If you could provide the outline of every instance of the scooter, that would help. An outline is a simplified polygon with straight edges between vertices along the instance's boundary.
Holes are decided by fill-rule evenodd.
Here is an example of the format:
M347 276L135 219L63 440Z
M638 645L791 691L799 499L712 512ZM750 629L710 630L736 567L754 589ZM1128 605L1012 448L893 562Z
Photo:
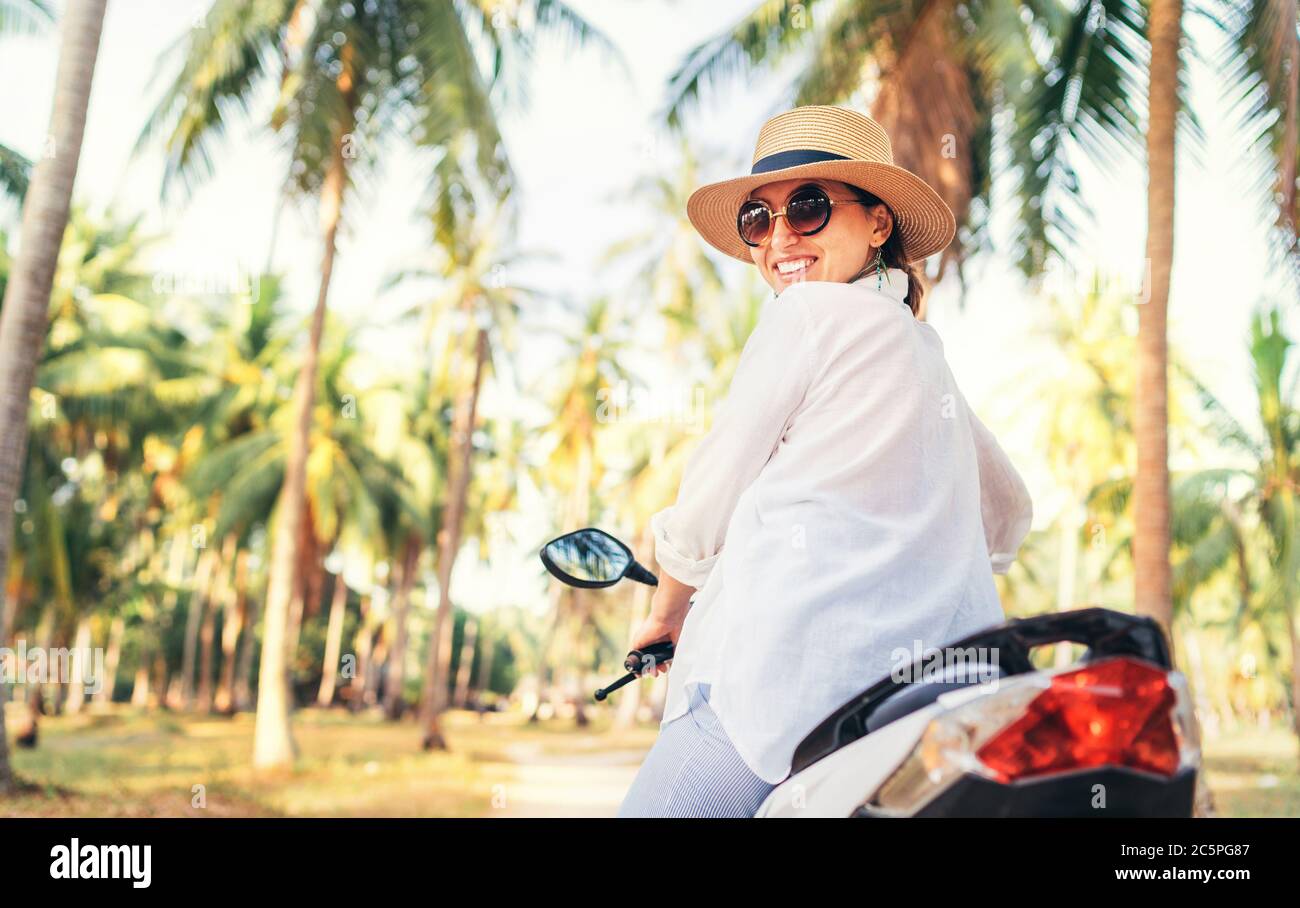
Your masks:
M1156 621L1103 608L1087 608L1006 621L944 646L922 652L833 711L803 739L794 752L790 775L770 792L755 817L1192 817L1202 779L1199 728L1185 676L1173 669L1165 635ZM545 568L566 585L603 589L625 578L657 586L657 577L637 562L627 544L600 529L586 528L550 540L539 553ZM672 643L661 643L627 653L624 676L594 693L598 701L673 657ZM1063 642L1086 647L1080 659L1065 667L1039 668L1030 653Z

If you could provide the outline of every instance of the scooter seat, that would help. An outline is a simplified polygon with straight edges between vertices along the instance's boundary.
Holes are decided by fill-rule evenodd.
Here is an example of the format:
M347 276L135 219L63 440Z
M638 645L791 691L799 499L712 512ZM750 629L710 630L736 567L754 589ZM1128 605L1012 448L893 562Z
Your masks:
M973 665L950 666L940 679L923 680L907 686L883 701L880 706L869 715L865 724L865 732L869 734L888 724L925 707L934 702L944 693L984 683L989 680L1004 677L1005 673L997 664L980 663Z

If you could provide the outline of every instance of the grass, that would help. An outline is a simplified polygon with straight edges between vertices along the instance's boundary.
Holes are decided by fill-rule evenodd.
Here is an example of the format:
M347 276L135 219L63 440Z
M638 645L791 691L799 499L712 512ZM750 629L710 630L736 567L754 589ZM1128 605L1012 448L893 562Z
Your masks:
M653 727L612 732L605 716L579 731L569 719L530 726L522 715L451 712L444 725L451 751L425 754L414 722L389 723L379 718L310 710L296 714L294 731L300 759L293 774L257 775L250 765L253 725L252 715L222 718L120 710L105 714L51 718L42 722L39 748L12 751L15 772L29 785L26 791L0 804L0 816L387 816L454 817L543 815L576 806L578 813L612 814L656 731ZM582 798L584 776L596 783L596 798Z
M0 802L0 817L67 816L391 816L452 817L612 816L658 730L654 725L613 731L609 715L599 714L582 730L566 718L531 725L518 713L449 712L445 724L450 752L423 753L414 722L390 723L376 717L312 710L297 713L294 726L300 757L296 771L276 777L259 776L250 768L253 716L203 717L116 709L110 713L45 719L38 749L12 751L15 770L29 786L23 793ZM1300 768L1295 737L1281 726L1268 729L1244 728L1205 743L1205 766L1217 813L1222 816L1300 816Z
M1275 726L1267 729L1247 728L1234 730L1214 741L1206 741L1203 745L1208 780L1218 815L1232 817L1300 817L1300 759L1297 754L1297 741L1289 727Z

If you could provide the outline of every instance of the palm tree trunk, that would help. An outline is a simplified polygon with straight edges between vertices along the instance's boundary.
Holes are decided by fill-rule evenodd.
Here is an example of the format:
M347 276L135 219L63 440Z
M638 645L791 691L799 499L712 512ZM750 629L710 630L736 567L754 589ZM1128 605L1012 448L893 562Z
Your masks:
M217 554L215 548L206 547L199 559L194 579L193 590L189 600L182 655L181 699L185 710L193 709L195 697L195 678L200 629L216 566Z
M318 296L312 319L309 339L295 387L295 423L288 438L284 478L271 557L265 614L254 739L254 767L263 770L290 767L296 754L290 723L290 693L287 674L287 623L306 488L306 468L321 339L347 175L342 136L351 131L347 123L334 137L331 163L322 188L321 219L324 245Z
M157 706L165 710L174 708L174 701L172 695L170 675L166 656L161 646L155 652L153 664L153 686L155 690L154 695L157 699Z
M18 581L11 584L8 597L4 595L4 591L0 591L0 646L11 646L13 630L19 606L18 600L21 577L20 559L12 558L11 577L17 576ZM8 744L5 729L5 705L7 698L7 686L0 678L0 794L12 783L8 768ZM0 570L0 578L5 573Z
M69 683L58 687L67 689L65 711L67 715L78 715L85 703L86 680L91 667L90 652L92 641L90 621L89 616L83 616L78 620L71 657L72 669Z
M465 623L456 681L452 702L455 708L463 709L466 705L472 668L476 645L478 622L474 616L467 616Z
M328 623L326 644L322 669L322 678L317 699L318 706L328 708L333 704L336 686L344 623L346 616L347 587L341 570L335 577Z
M113 618L110 625L108 644L105 655L105 673L101 687L95 694L93 699L97 707L106 707L111 704L121 657L121 651L125 628L125 621L120 615Z
M403 691L408 633L410 595L420 552L419 538L414 532L407 535L400 568L401 572L394 600L393 619L395 632L386 674L384 702L384 714L391 720L399 719L404 711Z
M80 155L92 82L107 0L84 0L67 6L64 12L55 91L48 135L52 154L43 157L34 167L24 203L19 251L11 271L0 311L0 574L6 573L10 553L14 500L19 486L27 449L30 394L37 362L44 347L53 277L66 225ZM0 721L0 792L11 789L13 781L5 735ZM4 584L0 584L0 607L5 593Z
M246 711L254 706L253 683L253 665L258 646L258 638L255 630L260 616L261 602L259 598L253 597L248 600L247 629L240 651L235 683L233 709L237 712Z
M484 629L480 632L483 638L482 653L479 664L479 670L473 693L477 707L481 711L485 703L485 694L491 690L492 670L496 647L496 639Z
M150 693L148 659L148 653L146 652L137 666L134 678L130 703L133 708L144 709L149 706Z
M1293 729L1299 741L1300 739L1300 633L1297 629L1297 617L1289 608L1284 617L1288 628L1291 656L1291 706Z
M14 780L8 752L8 742L5 718L7 694L5 684L0 683L0 794L12 790Z
M356 653L356 661L352 667L353 673L349 683L347 697L351 709L357 710L364 706L367 688L373 642L373 629L371 625L371 594L363 594L360 599L359 608L360 617L354 640L354 646Z
M1300 635L1295 624L1300 616L1300 591L1296 588L1300 579L1300 519L1297 514L1297 498L1286 452L1284 446L1272 456L1273 470L1270 480L1276 483L1276 490L1269 505L1273 521L1280 531L1276 539L1279 557L1275 569L1281 580L1279 596L1283 619L1287 627L1291 658L1291 682L1289 695L1293 729L1300 739Z
M43 684L37 682L25 686L25 703L27 714L27 723L25 728L20 731L16 741L21 745L35 748L39 734L39 718L46 714ZM48 655L54 643L55 615L56 606L48 605L43 611L37 625L35 634L36 644Z
M299 663L299 649L304 623L321 611L321 598L327 571L324 564L324 555L320 542L315 533L315 523L309 496L305 506L299 547L298 572L290 617L288 640L289 677L292 685Z
M228 599L231 589L230 578L235 558L237 538L234 534L227 534L217 566L217 573L213 586L213 592L205 610L200 633L200 674L197 698L197 708L199 712L206 714L211 712L213 707L214 687L216 620L218 609L222 609L228 614L230 610Z
M1147 142L1148 170L1148 233L1146 251L1149 278L1145 288L1149 296L1138 307L1135 434L1137 450L1137 466L1134 488L1135 510L1134 562L1135 568L1135 610L1156 619L1163 627L1172 647L1171 620L1170 517L1167 420L1167 315L1174 237L1175 185L1175 144L1182 0L1151 0L1148 27L1151 48Z
M236 711L235 688L239 641L247 620L248 607L247 582L249 551L241 548L236 556L233 595L228 598L222 632L222 655L221 676L215 698L215 707L218 712L229 715Z
M11 560L6 593L0 593L0 646L10 646L13 640L13 630L20 607L19 598L21 594L23 573L22 559L16 557ZM0 570L0 577L4 576L4 571Z
M366 676L363 688L363 696L362 705L366 707L372 707L379 704L379 697L383 675L383 669L386 664L390 642L386 629L385 624L380 624L374 630Z
M484 369L488 354L488 339L486 331L480 327L477 333L473 384L462 404L453 437L458 449L452 465L445 522L439 533L439 549L438 560L440 601L430 642L420 707L420 725L424 731L422 745L425 750L446 749L446 742L440 727L440 719L447 697L446 682L452 645L451 632L452 601L450 583L455 557L460 541L461 525L466 505L473 451L472 437L476 418L476 410Z

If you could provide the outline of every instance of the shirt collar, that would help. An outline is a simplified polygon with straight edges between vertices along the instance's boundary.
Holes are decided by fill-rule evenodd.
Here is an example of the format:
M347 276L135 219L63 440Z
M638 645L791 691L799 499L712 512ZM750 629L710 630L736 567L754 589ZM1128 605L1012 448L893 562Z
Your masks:
M881 281L880 293L901 304L906 306L905 299L909 289L908 274L901 269L892 267L886 269ZM877 276L874 271L849 283L856 284L861 284L869 290L875 291ZM775 291L770 291L760 311L760 317L766 313L770 305L779 297Z
M899 268L891 267L885 269L884 273L880 278L880 287L879 292L900 303L905 305L905 298L909 289L909 282L907 273ZM876 290L877 274L873 271L851 283L862 284L872 290Z

